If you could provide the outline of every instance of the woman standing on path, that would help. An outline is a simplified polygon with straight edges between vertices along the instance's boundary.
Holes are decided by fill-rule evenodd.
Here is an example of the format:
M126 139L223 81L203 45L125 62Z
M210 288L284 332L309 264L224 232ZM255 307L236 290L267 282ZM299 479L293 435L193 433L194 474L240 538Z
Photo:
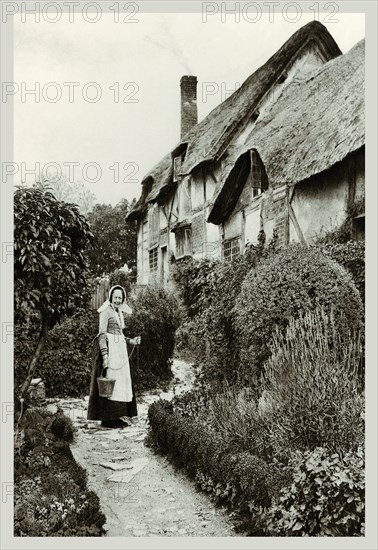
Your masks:
M123 330L125 326L123 313L131 314L133 310L125 303L126 295L124 288L119 285L114 285L109 292L109 299L97 310L100 314L99 323L99 333L94 341L93 354L93 366L90 389L87 419L92 420L101 420L104 427L113 428L125 427L129 425L120 418L124 416L137 417L137 408L133 382L128 358L127 343L137 345L141 342L139 337L133 339L125 337ZM101 397L98 392L97 379L101 374L105 368L106 376L116 380L111 397Z

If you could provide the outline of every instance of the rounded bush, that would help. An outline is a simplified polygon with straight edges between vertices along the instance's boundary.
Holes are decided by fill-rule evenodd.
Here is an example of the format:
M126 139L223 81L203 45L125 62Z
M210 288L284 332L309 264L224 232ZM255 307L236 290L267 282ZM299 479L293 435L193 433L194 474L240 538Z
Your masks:
M333 305L336 321L340 312L344 314L350 328L357 328L361 322L363 306L359 293L350 275L342 266L318 251L297 246L293 246L268 258L260 263L247 274L236 302L236 337L240 352L241 366L248 375L256 375L270 355L269 346L271 342L273 330L277 326L284 331L291 317L298 318L300 314L312 310L318 306L324 306L326 311Z

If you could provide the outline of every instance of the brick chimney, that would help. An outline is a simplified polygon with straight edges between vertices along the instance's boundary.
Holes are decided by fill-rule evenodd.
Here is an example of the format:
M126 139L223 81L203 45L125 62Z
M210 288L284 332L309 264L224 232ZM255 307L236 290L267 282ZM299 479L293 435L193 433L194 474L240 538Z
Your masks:
M195 76L186 75L181 77L180 83L181 91L181 138L198 122L197 101L197 77Z

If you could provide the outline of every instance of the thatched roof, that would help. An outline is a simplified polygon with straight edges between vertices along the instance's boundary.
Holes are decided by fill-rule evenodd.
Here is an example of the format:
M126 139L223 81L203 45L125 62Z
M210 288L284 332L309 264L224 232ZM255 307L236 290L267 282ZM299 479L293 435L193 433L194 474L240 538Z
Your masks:
M258 121L243 145L234 146L231 144L227 151L227 165L222 174L222 180L219 184L214 196L214 206L207 221L219 224L224 214L222 203L222 188L230 184L231 169L239 158L249 149L257 149L264 164L270 187L275 188L287 183L294 184L326 170L365 144L364 86L365 74L365 44L363 39L346 54L330 61L320 68L306 75L305 79L290 83L268 112Z
M148 203L156 200L162 190L173 184L172 178L173 170L171 153L169 153L157 164L154 167L142 180L142 192L141 196L130 212L127 217L130 220L135 220L147 209Z
M279 50L261 67L257 70L244 82L242 86L212 111L185 136L180 143L188 143L188 148L182 168L182 174L188 174L197 166L219 158L236 132L253 113L260 100L272 86L276 83L287 67L296 57L300 50L310 43L315 42L319 47L327 60L342 54L333 38L321 23L314 21L304 26L291 36ZM130 220L139 216L146 204L155 200L166 187L172 185L172 164L171 154L167 154L145 177L142 181L142 187L153 178L153 184L149 192L145 192L129 215Z

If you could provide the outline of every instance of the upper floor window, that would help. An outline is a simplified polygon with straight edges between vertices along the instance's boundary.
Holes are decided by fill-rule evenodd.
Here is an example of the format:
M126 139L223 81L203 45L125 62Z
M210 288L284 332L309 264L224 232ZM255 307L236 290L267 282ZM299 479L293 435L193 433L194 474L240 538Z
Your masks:
M265 168L256 150L252 149L251 148L250 153L251 156L250 159L251 166L250 171L248 178L248 182L250 183L251 189L252 198L258 197L261 194L268 189L268 179L266 173Z
M235 237L237 238L228 239L223 241L223 256L225 260L230 260L234 258L236 256L240 254L240 237Z
M185 256L192 255L192 247L191 230L190 226L185 228L181 228L176 230L175 234L176 244L176 257L179 258Z

